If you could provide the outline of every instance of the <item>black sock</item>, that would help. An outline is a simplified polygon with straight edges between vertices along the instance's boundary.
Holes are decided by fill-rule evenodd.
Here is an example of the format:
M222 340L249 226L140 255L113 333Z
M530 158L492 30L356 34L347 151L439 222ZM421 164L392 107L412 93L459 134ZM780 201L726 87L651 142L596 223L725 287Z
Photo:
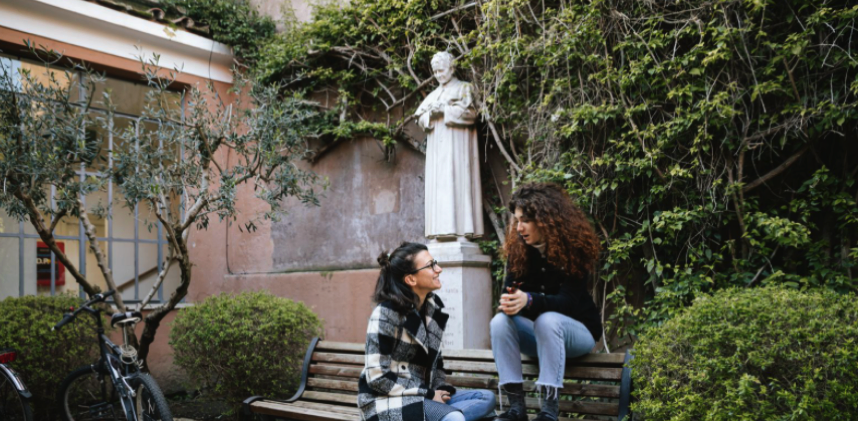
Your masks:
M526 414L525 396L522 383L509 383L502 386L509 400L510 406L510 410L522 414Z

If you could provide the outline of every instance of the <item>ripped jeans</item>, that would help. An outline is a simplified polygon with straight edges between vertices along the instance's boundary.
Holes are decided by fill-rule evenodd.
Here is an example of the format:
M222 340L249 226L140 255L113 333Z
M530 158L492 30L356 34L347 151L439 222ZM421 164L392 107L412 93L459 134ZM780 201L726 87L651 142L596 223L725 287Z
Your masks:
M539 374L537 386L556 388L562 388L566 359L580 356L589 352L595 345L595 340L589 331L581 322L557 312L547 312L542 314L534 321L521 316L509 316L500 312L491 320L491 339L492 349L499 375L499 385L510 383L523 383L521 354L539 358Z

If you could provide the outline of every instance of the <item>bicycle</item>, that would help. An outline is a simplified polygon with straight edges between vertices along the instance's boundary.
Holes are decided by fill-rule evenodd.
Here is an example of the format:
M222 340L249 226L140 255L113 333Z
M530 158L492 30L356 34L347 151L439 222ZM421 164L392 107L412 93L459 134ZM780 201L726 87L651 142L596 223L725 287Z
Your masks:
M9 421L33 421L32 409L29 402L32 397L32 395L25 385L16 371L7 365L12 362L17 358L17 351L9 349L0 350L0 420Z
M53 329L57 329L74 320L81 311L89 312L96 320L100 358L95 364L79 367L66 377L61 384L58 396L58 401L64 421L89 421L93 420L116 421L173 421L172 416L162 392L153 378L149 375L140 371L136 350L127 344L126 327L131 327L143 319L140 312L115 313L111 318L111 326L119 326L123 331L123 344L119 346L113 343L105 334L100 308L89 307L104 301L116 292L112 290L101 294L97 294L71 313L66 313L63 318Z

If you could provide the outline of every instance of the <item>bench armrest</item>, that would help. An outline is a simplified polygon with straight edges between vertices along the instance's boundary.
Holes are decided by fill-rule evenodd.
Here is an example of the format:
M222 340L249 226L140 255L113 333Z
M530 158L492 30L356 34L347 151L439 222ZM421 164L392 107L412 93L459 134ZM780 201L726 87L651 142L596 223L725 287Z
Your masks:
M314 337L309 344L303 363L301 382L297 391L293 396L285 400L279 400L266 398L262 396L252 396L243 401L242 406L242 419L248 419L252 416L251 407L250 409L251 404L262 399L284 403L291 403L297 401L303 394L306 388L309 375L309 370L312 359L312 356L320 339L319 337Z

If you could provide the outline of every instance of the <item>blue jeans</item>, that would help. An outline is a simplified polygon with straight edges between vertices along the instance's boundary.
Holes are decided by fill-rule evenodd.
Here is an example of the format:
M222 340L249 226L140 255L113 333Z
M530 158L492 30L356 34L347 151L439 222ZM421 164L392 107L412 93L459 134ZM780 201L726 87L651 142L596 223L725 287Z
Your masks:
M509 316L503 313L498 314L491 320L491 337L492 349L499 375L499 385L510 383L523 383L521 354L539 358L539 376L536 385L557 388L562 388L566 359L587 354L595 345L595 340L589 331L581 322L557 312L547 312L542 314L534 321L521 316Z
M494 393L487 390L459 390L452 395L451 399L447 404L461 411L448 414L440 421L475 421L487 417L493 413L496 405L496 397Z

